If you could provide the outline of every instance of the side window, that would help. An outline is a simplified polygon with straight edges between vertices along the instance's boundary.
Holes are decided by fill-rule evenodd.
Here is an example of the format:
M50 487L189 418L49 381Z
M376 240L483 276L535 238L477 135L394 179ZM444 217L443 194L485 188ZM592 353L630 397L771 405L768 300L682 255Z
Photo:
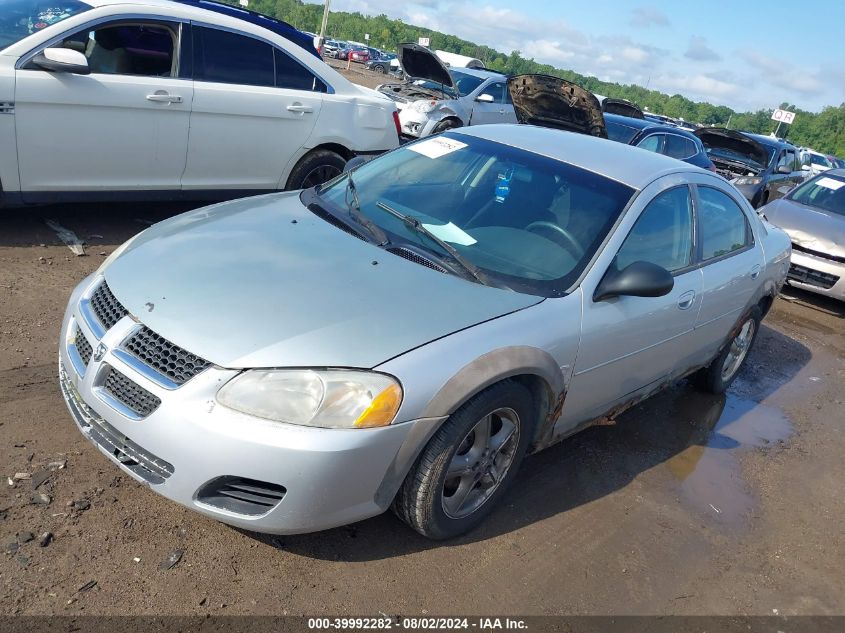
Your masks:
M481 94L487 94L493 97L493 103L499 104L504 101L505 85L500 82L494 82L482 89Z
M697 148L693 141L678 135L670 134L666 136L664 149L663 153L668 156L678 159L687 159L693 156L697 153Z
M178 28L177 24L157 23L111 23L80 31L64 39L58 46L75 50L82 53L86 56L91 73L164 77L177 77L175 56Z
M752 239L746 216L737 204L729 196L714 188L698 186L699 210L698 214L702 249L702 261L713 259L741 249L750 244Z
M690 265L692 246L692 208L689 187L681 186L660 194L651 201L637 220L615 258L617 269L621 270L635 261L647 261L661 266L670 271L675 271Z
M195 53L194 62L194 75L196 80L203 81L247 85L275 87L275 76L273 47L267 43L250 37L221 30L195 26L193 29Z
M312 74L308 69L286 53L278 49L274 49L275 53L275 75L276 87L283 88L308 91L327 92L326 84Z
M648 136L637 144L637 146L643 149L654 152L659 152L661 145L661 141L664 135L660 134L653 134Z

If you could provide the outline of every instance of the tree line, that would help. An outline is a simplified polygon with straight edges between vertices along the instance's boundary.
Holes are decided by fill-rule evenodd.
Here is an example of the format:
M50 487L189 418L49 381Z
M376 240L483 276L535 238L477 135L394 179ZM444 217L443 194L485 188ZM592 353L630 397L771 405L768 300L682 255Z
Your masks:
M706 102L695 102L679 94L670 95L635 85L609 82L524 58L518 50L506 55L490 47L473 43L455 36L408 24L399 19L392 19L384 15L366 16L359 13L337 12L332 11L328 19L327 36L345 40L363 41L366 33L370 34L369 45L393 52L401 42L417 42L419 37L430 37L430 47L481 59L489 69L508 74L539 73L557 76L577 84L590 91L610 97L626 99L649 111L703 125L722 126L767 135L775 131L777 123L771 119L772 109L761 109L754 112L737 112L726 106L719 106ZM782 125L779 134L798 145L811 147L821 152L845 157L845 103L827 107L817 113L804 110L793 104L783 103L778 106L797 113L793 125ZM249 9L281 19L304 31L318 32L322 18L323 6L294 0L250 0ZM223 0L237 6L237 0Z

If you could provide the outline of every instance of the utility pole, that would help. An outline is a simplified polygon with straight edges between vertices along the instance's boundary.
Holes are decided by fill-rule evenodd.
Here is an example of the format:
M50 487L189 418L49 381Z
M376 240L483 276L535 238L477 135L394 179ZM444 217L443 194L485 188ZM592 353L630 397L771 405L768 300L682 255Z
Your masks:
M319 35L320 39L321 48L325 40L328 19L330 10L330 0L325 0L324 9Z

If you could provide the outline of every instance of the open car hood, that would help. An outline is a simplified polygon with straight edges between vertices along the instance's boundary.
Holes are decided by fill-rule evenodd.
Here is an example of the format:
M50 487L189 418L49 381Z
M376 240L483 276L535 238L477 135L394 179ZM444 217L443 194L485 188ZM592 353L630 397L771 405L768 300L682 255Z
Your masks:
M529 74L515 76L508 79L508 86L518 121L522 123L581 133L606 138L607 134L603 114L598 100L591 92L563 79L547 75Z
M768 153L765 147L751 138L739 132L722 128L709 127L711 128L701 128L693 132L702 142L706 149L726 149L746 156L758 164L761 168L765 168L768 162Z
M415 43L403 43L398 46L398 59L404 72L412 79L420 79L432 81L450 88L454 88L453 80L446 67L436 54L427 48Z
M644 114L641 108L635 104L625 99L605 98L601 104L602 111L605 113L615 114L632 118L641 119L645 119Z

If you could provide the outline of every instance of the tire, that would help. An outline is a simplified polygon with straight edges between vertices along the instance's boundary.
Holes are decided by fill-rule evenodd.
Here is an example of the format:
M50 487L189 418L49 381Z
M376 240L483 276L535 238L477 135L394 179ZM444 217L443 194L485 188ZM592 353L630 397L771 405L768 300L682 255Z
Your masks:
M342 173L347 161L341 155L329 150L315 150L303 157L292 171L287 181L286 190L295 190L309 188L327 181Z
M385 70L384 66L380 65L375 65L373 68L374 72L378 74L385 74Z
M445 131L451 129L459 128L463 126L461 122L455 119L445 119L437 124L432 130L432 134L437 134Z
M769 200L769 195L768 191L767 191L762 194L762 195L759 202L755 208L756 209L758 209L766 205Z
M754 306L745 316L733 331L730 339L720 352L710 364L693 375L693 382L702 390L715 394L722 394L728 389L739 373L747 358L756 339L762 319L762 312L758 306ZM751 328L749 333L745 328Z
M531 441L535 415L531 395L527 388L511 379L492 386L473 397L449 418L433 436L406 477L393 503L393 510L405 523L424 536L439 540L455 537L472 529L484 520L505 493L513 480ZM480 447L485 444L484 421L488 420L485 450ZM448 476L449 469L458 474Z

